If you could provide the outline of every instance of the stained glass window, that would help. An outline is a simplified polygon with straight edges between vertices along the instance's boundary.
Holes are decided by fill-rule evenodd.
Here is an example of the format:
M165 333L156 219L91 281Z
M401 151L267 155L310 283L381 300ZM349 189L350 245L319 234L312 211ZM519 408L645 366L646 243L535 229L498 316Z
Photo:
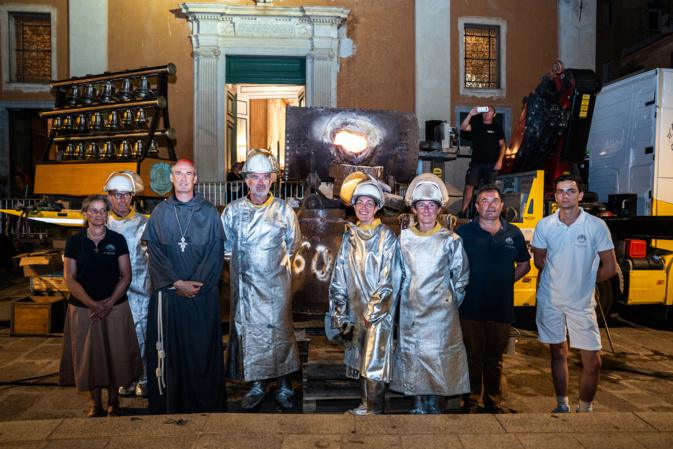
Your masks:
M10 19L12 23L14 41L11 71L11 78L12 82L35 83L42 83L49 82L51 78L51 21L50 14L32 13L10 13Z
M465 24L464 35L464 66L465 72L464 76L466 88L479 89L500 89L500 84L499 50L500 30L499 26L495 26L476 24Z

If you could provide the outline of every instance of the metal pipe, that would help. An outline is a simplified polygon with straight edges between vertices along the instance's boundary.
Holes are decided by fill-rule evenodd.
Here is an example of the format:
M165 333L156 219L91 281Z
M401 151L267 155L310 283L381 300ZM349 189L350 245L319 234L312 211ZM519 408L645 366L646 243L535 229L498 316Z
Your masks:
M127 78L134 78L144 76L154 76L163 74L174 75L176 74L176 67L172 62L164 66L159 66L147 68L135 69L117 72L107 73L100 75L76 77L65 80L54 81L49 84L52 89L64 86L69 86L73 84L77 84L96 83L111 80L117 80Z
M49 111L40 112L40 118L46 118L84 113L107 111L115 109L124 109L146 107L157 107L162 109L166 107L167 103L165 97L161 96L153 100L136 101L130 102L91 106L66 109L61 109L61 108Z
M124 139L143 138L148 136L149 131L141 131L137 132L133 132L120 134L108 134L85 136L80 136L58 137L54 138L54 143L88 141L99 140L115 140ZM170 128L167 130L157 130L152 137L167 138L175 141L176 133L174 128Z

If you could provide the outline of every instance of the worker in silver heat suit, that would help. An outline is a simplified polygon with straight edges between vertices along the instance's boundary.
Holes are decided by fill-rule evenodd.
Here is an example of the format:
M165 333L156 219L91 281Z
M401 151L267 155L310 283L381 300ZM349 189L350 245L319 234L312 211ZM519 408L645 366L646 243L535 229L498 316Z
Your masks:
M133 205L135 195L144 191L143 182L139 175L131 171L118 171L110 174L103 189L108 195L111 205L107 227L112 230L121 234L125 237L128 246L132 273L132 280L127 292L128 300L133 318L144 369L146 371L145 356L145 338L147 327L147 318L149 299L151 295L150 280L148 269L148 256L146 244L140 240L148 220L146 216L136 211ZM143 397L147 396L147 377L145 371L143 376L131 385L119 388L119 394L123 396L136 396Z
M278 171L278 163L267 150L251 150L241 171L248 188L248 195L231 203L226 207L221 216L225 234L224 250L226 259L230 260L231 315L227 374L229 378L252 382L251 387L240 404L245 409L252 409L262 401L267 392L269 381L277 380L276 400L281 407L290 409L293 405L293 391L289 376L300 368L299 354L292 321L291 273L292 260L301 245L301 233L297 217L291 206L270 194L270 188Z
M463 342L459 316L459 307L465 296L465 289L469 281L469 263L461 239L458 235L440 225L437 220L438 213L448 200L448 192L442 180L435 175L427 173L417 176L410 184L404 200L415 214L415 222L400 233L403 276L400 298L399 337L394 359L393 379L390 388L409 396L414 395L412 414L441 413L442 408L440 396L452 396L470 392L470 385L466 351Z
M331 319L326 330L328 334L339 333L345 345L344 361L347 377L361 380L361 405L348 412L356 415L383 414L385 383L391 380L393 348L393 325L400 283L400 256L397 236L375 216L384 203L383 191L377 181L359 172L354 172L345 179L340 191L340 198L348 205L353 205L358 220L357 224L347 223L333 272L329 292L329 315Z

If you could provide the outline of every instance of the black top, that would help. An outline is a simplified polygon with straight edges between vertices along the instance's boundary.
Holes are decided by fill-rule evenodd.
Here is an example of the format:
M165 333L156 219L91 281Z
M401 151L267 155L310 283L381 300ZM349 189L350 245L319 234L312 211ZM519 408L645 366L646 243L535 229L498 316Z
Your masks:
M477 163L491 163L495 164L497 162L500 150L499 140L504 138L504 133L501 126L494 122L490 124L485 124L480 120L471 120L470 124L471 128L472 146L472 154L471 161Z
M463 240L463 245L468 257L470 268L470 277L465 299L460 308L460 316L465 319L509 323L514 322L513 295L513 290L515 270L515 263L521 263L531 260L522 232L515 226L501 219L502 227L494 236L480 227L477 216L475 220L458 228L456 232Z
M69 238L66 244L64 256L76 260L77 273L75 278L94 301L101 301L111 296L120 277L118 258L125 254L129 254L127 243L124 236L107 228L105 236L96 247L93 241L87 237L87 228ZM81 302L71 294L69 303L78 307L87 307ZM118 300L117 304L127 301L126 291L123 296Z

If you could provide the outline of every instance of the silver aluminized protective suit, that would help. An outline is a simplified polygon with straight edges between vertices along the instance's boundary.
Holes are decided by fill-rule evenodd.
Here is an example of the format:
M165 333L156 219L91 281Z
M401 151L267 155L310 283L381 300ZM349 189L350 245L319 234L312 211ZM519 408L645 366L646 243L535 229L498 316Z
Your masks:
M147 318L149 301L151 294L151 282L148 270L148 259L147 246L141 239L149 219L144 215L136 212L134 208L127 216L121 218L111 212L109 214L107 227L112 230L121 234L125 237L128 247L132 273L132 280L127 292L129 305L131 309L140 350L141 356L145 362L145 339L147 328Z
M401 274L399 244L397 237L391 229L384 225L377 219L369 226L358 226L347 223L338 256L336 261L329 290L329 311L332 328L343 330L347 326L353 325L352 339L345 342L344 362L347 368L346 375L355 378L361 376L371 380L389 382L392 374L393 338L393 325L399 290Z
M463 300L469 279L469 266L461 237L438 224L432 230L422 233L415 228L404 229L400 235L403 275L400 298L399 339L395 354L393 378L391 389L410 395L437 395L448 396L471 392L466 352L463 342L459 316L459 307Z
M246 197L230 203L221 214L225 234L224 253L230 264L231 308L230 337L227 375L231 378L252 381L276 378L296 371L300 368L299 355L292 322L291 276L292 260L301 245L301 233L297 217L291 206L271 195L263 205L256 206Z

